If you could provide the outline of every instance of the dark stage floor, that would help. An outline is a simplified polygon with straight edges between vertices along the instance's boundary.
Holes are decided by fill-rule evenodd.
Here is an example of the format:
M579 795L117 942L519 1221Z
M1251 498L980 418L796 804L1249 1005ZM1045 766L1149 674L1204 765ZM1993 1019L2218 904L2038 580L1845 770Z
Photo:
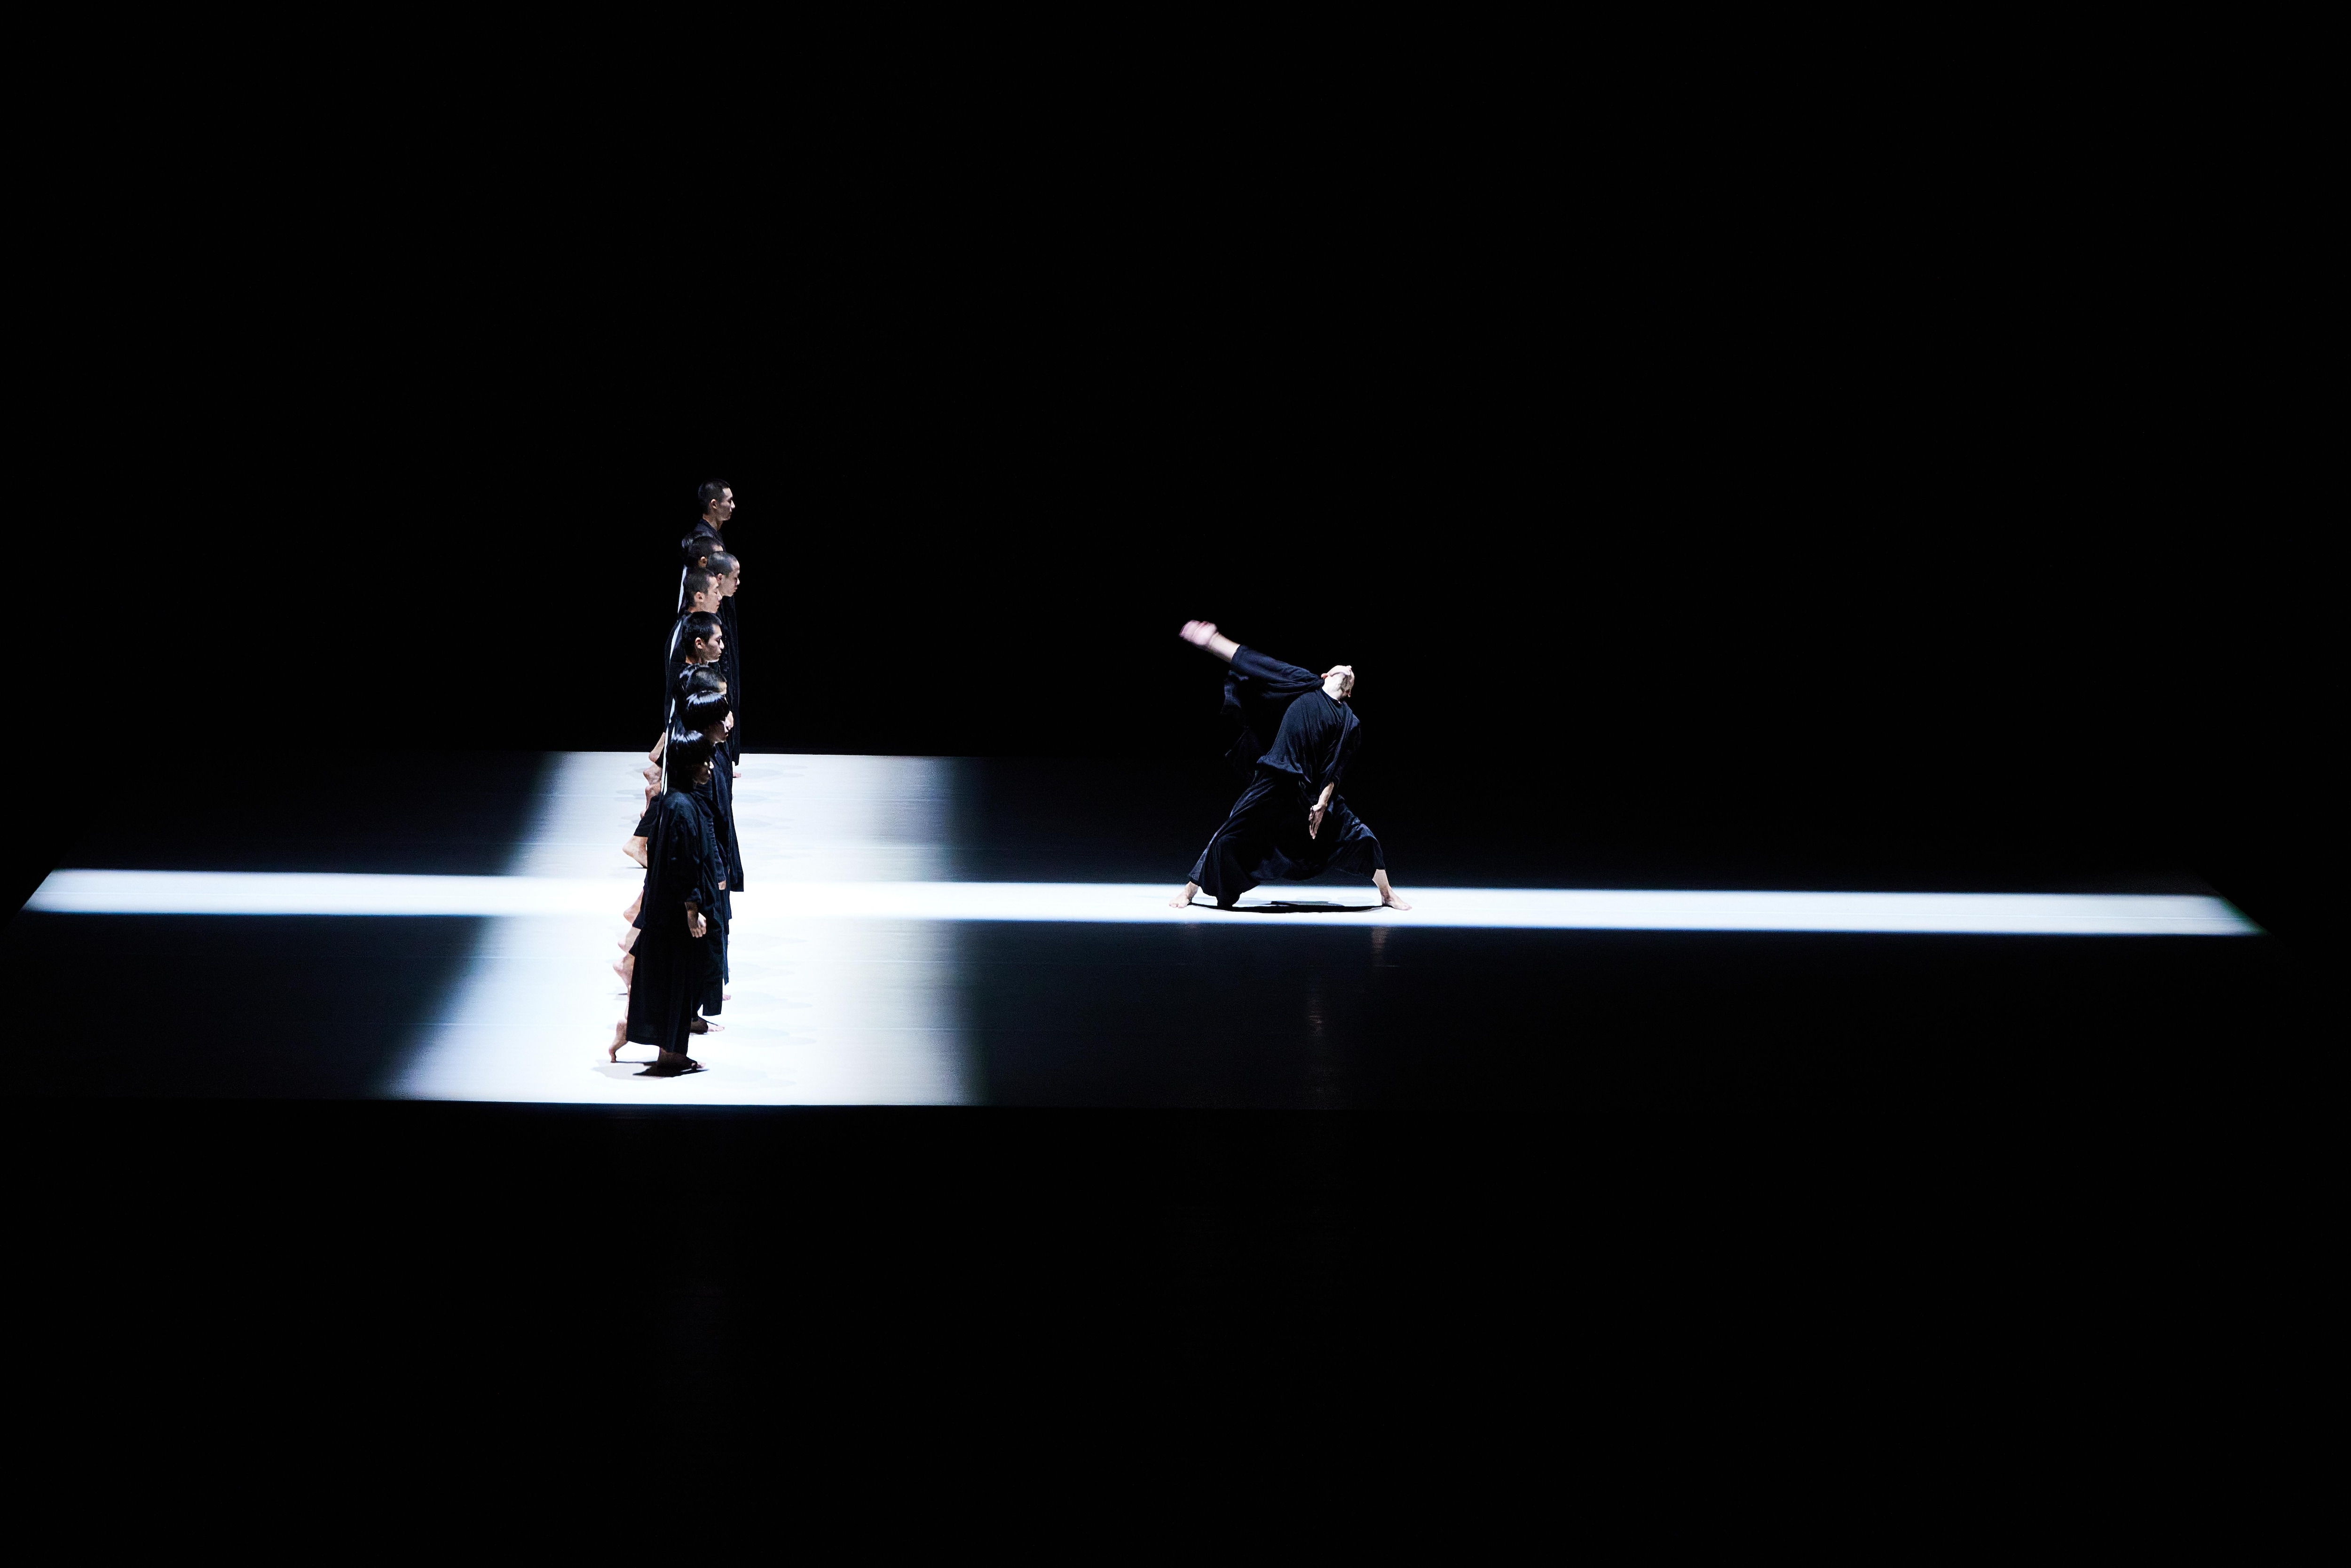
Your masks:
M2265 936L2056 936L1970 930L1702 928L1752 919L1701 908L1694 929L1625 929L1542 888L1901 890L1899 878L1764 864L1703 865L1535 844L1510 863L1519 902L1497 917L1489 846L1390 837L1392 864L1413 913L1377 912L1364 885L1259 891L1344 913L1167 912L1161 905L1218 813L1225 785L1213 768L755 755L741 785L748 879L737 921L735 995L695 1079L656 1084L601 1061L619 989L609 967L635 873L616 852L635 809L625 757L563 756L329 759L291 817L230 792L173 791L92 824L71 863L95 870L226 873L68 904L60 877L0 937L0 978L34 1017L73 1020L61 1052L18 1090L36 1096L361 1097L622 1104L884 1104L1392 1110L1878 1109L2152 1103L2248 1092L2285 1026L2278 946ZM2006 871L2011 893L2106 891L2190 909L2197 930L2226 930L2236 916L2174 869Z
M1586 1388L1604 1377L1738 1379L1907 1333L1927 1303L1949 1319L1931 1356L1952 1378L1996 1380L2058 1332L2111 1343L2118 1323L2193 1333L2212 1291L2273 1290L2315 1182L2316 1141L2275 1132L2279 1114L2317 1103L2289 1004L2290 949L2272 937L1596 927L1611 910L1543 889L2104 892L2193 903L2210 891L2163 865L1876 867L1544 842L1508 859L1374 811L1411 915L1176 913L1163 906L1228 795L1216 768L754 756L744 795L757 812L735 992L702 1075L663 1083L605 1066L630 804L624 758L593 756L323 758L292 814L198 775L90 823L68 867L202 876L84 883L86 913L28 907L0 932L0 980L37 1051L19 1059L10 1169L40 1312L19 1326L75 1351L49 1420L103 1411L246 1408L265 1386L288 1431L465 1408L622 1435L665 1420L810 1431L818 1388L963 1390L987 1407L1034 1396L1034 1366L1118 1368L1102 1398L1171 1409L1223 1381L1322 1420L1478 1388ZM1360 904L1365 889L1331 885L1299 900Z

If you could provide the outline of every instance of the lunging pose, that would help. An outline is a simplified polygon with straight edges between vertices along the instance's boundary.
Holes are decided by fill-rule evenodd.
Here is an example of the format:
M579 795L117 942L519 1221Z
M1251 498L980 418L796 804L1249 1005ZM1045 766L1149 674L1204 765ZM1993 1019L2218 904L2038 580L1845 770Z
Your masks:
M1229 910L1244 893L1268 880L1304 881L1333 869L1372 877L1384 904L1401 910L1411 907L1390 886L1379 841L1337 794L1338 783L1357 746L1360 724L1347 704L1356 679L1352 665L1337 664L1321 675L1274 660L1219 634L1212 622L1190 622L1179 635L1230 664L1224 700L1227 716L1238 723L1239 736L1227 758L1249 775L1249 783L1202 853L1171 907L1184 907L1204 891Z

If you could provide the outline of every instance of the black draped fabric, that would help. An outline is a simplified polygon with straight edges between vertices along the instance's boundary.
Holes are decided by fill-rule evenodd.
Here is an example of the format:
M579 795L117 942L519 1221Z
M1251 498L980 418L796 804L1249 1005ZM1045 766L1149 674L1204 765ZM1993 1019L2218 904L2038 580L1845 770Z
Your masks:
M712 798L709 804L714 812L714 831L722 857L730 891L740 891L745 885L738 835L736 831L731 772L726 768L714 766L712 783L707 787ZM726 911L731 921L731 898Z
M641 934L632 950L636 960L630 991L627 1040L682 1054L687 1051L697 1005L702 1002L720 962L707 937L695 938L686 926L685 908L690 901L707 913L715 907L716 852L707 813L687 790L670 790L657 800L641 907L634 924Z
M714 782L691 792L701 810L703 853L707 871L705 881L707 935L701 941L705 949L699 1008L704 1016L716 1016L722 1010L725 984L728 977L727 944L731 929L731 888L727 855L719 836L716 779L726 771L723 765L713 768Z
M1306 881L1333 870L1367 877L1386 868L1377 838L1335 791L1318 834L1308 834L1309 810L1325 785L1336 786L1353 758L1360 740L1360 723L1349 706L1323 694L1320 676L1242 647L1236 652L1225 690L1225 713L1239 730L1228 759L1248 773L1249 781L1224 823L1212 837L1187 878L1227 908L1249 889L1270 881Z
M1334 737L1351 752L1357 722L1351 709L1324 696L1321 708L1311 706L1301 716L1310 721L1308 730L1294 735L1289 747L1281 745L1281 730L1301 696L1321 691L1322 677L1304 669L1281 663L1248 647L1238 647L1233 657L1224 688L1223 713L1237 734L1226 758L1245 779L1269 753L1281 770L1306 774L1301 758L1343 769L1347 758L1334 749L1325 758L1322 752ZM1312 778L1316 790L1328 778Z
M1260 767L1186 877L1227 909L1249 890L1270 881L1304 882L1334 870L1367 878L1386 867L1377 838L1339 797L1334 796L1318 833L1308 834L1308 809L1320 789L1311 789L1295 775Z
M725 632L725 643L720 662L722 677L726 680L729 701L737 721L726 741L726 754L730 761L740 760L742 734L738 616L736 596L730 595L721 600L717 614Z
M664 681L663 694L662 722L666 727L672 716L679 675L693 663L690 656L692 645L686 635L686 615L683 613L676 618L667 642L664 661Z
M732 894L739 885L739 852L736 850L732 819L732 795L728 769L722 764L713 767L711 780L692 792L703 809L709 829L713 883L724 880L725 886L714 886L710 939L716 943L717 962L706 983L702 1009L705 1015L716 1015L724 999L724 984L732 978L727 947L731 937Z
M723 540L716 528L706 519L698 517L693 527L680 542L681 559L679 582L675 604L676 612L683 614L686 607L684 582L684 574L690 568L691 545L697 538L707 538L710 542L706 549L724 549Z

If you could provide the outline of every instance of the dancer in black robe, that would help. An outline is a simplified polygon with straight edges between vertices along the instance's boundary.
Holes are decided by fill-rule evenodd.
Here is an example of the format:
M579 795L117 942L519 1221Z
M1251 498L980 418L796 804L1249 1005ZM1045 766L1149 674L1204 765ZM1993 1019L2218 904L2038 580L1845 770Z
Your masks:
M716 665L705 664L690 668L681 679L681 701L689 716L706 712L713 716L708 723L688 716L687 727L709 731L714 724L721 736L731 734L736 722L729 685ZM734 825L734 798L731 779L723 768L715 773L712 788L716 810L715 830L727 865L727 878L730 890L738 891L745 885L738 837ZM695 704L715 696L718 706L706 708L696 707Z
M734 845L731 791L722 743L731 717L727 699L720 691L692 689L681 703L677 724L682 730L710 736L716 746L713 768L692 790L711 825L715 903L705 908L716 962L710 966L700 1004L701 1016L692 1032L704 1033L724 1026L711 1022L723 1009L726 984L731 977L727 962L727 941L731 929L734 873L740 857ZM690 672L685 678L690 686L698 681L716 682L706 667Z
M679 676L673 703L671 726L723 737L735 721L726 704L726 683L713 662L688 664ZM739 840L734 829L732 782L727 768L715 767L707 802L714 813L714 832L725 863L721 891L726 896L721 917L731 930L731 892L743 886ZM623 846L624 854L641 866L648 866L662 793L677 785L665 768L667 731L664 742L655 748L648 804ZM633 924L618 941L623 956L612 966L625 985L632 981L633 966L632 953L639 934ZM641 899L622 911L622 919L633 922L641 910ZM715 706L695 707L696 698L716 698Z
M649 766L642 773L648 787L648 810L652 803L651 795L663 787L658 772L684 672L695 664L716 663L724 654L725 632L716 615L706 608L697 608L678 617L665 648L662 730L654 747L647 753ZM687 581L694 591L694 603L714 605L717 602L715 580L705 573L688 573Z
M715 961L709 944L709 912L717 906L719 858L708 813L694 793L710 777L716 737L681 729L671 737L666 751L680 786L664 792L655 816L649 862L636 921L635 970L623 1033L626 1041L656 1046L659 1059L643 1075L673 1076L702 1068L686 1054L697 1004L705 994ZM608 1055L616 1061L621 1042L616 1041Z
M735 722L727 736L726 748L733 774L739 776L741 747L740 710L740 641L736 594L739 587L741 564L738 557L723 549L707 556L707 568L714 575L720 596L716 612L726 637L721 660Z
M1355 680L1352 665L1334 665L1322 675L1276 661L1223 637L1210 622L1192 622L1180 635L1230 664L1224 700L1227 716L1238 733L1227 758L1249 782L1204 851L1171 906L1184 907L1204 891L1229 910L1243 894L1269 880L1306 881L1333 869L1372 878L1384 904L1401 910L1410 908L1391 888L1379 840L1337 794L1338 785L1360 742L1360 724L1348 704Z
M691 608L675 621L665 647L664 682L664 716L665 724L678 693L678 678L686 668L698 664L719 664L725 653L726 630L716 611L722 600L714 575L695 570L687 575Z
M702 507L702 515L680 544L688 570L696 564L697 558L721 547L723 530L736 507L731 488L722 481L715 480L704 483L697 491L697 499ZM676 608L680 613L685 610L685 594L682 580Z
M695 611L681 617L673 632L665 663L666 686L662 730L654 747L647 752L648 765L641 773L646 786L645 810L623 852L643 865L644 845L659 794L671 786L664 768L664 749L680 704L688 693L693 671L717 666L724 649L724 633L714 615ZM696 689L725 689L723 676L716 686L705 686Z

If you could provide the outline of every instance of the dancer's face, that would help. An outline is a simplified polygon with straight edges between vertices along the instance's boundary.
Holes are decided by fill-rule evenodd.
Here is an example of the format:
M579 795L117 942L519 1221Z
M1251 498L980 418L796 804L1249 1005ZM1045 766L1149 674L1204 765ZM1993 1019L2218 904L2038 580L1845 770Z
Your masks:
M741 565L738 559L735 570L721 576L716 584L720 597L731 597L737 592L739 583Z
M697 639L694 644L699 654L699 663L715 663L723 655L725 640L723 627L713 631L706 639Z
M714 521L722 526L730 518L736 506L731 488L722 488L722 496L711 507L711 516Z
M710 783L714 774L714 763L710 760L705 760L698 767L694 782L693 788L697 789Z

